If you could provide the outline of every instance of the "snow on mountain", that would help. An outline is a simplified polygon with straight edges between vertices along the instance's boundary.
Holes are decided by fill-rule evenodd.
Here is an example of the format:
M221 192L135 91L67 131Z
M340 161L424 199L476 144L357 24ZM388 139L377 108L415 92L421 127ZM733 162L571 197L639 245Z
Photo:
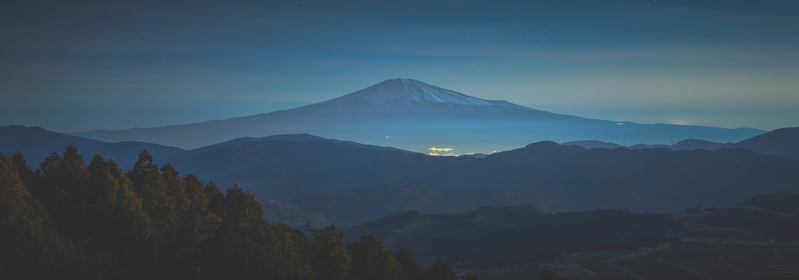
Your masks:
M417 80L397 78L384 81L366 88L319 104L338 106L356 104L362 104L372 107L380 107L384 106L401 107L436 105L461 106L499 106L530 109L526 107L514 104L504 101L496 101L486 100L470 96L454 91L434 86Z
M488 151L519 148L533 141L549 140L564 142L580 139L596 139L607 142L632 143L645 140L662 143L691 136L717 142L739 141L762 133L764 131L743 129L735 130L694 126L621 124L614 121L595 120L543 111L503 101L485 100L410 79L391 79L337 98L296 108L242 117L191 124L117 131L92 131L73 135L110 142L129 141L141 141L190 149L214 144L242 137L264 137L269 135L306 133L328 138L393 147L414 151L424 151L432 145L451 145L461 143L458 148L464 151Z

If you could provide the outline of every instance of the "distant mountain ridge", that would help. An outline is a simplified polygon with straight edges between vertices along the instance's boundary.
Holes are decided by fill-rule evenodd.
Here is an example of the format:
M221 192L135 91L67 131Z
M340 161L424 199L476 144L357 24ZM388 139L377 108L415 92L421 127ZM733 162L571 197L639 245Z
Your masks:
M594 140L585 140L581 141L574 141L561 143L561 145L567 146L571 146L573 145L582 147L588 149L598 148L605 149L613 149L625 147L615 143L611 143Z
M131 167L141 149L148 149L158 163L170 162L182 171L215 181L219 186L231 186L236 183L265 199L264 204L282 201L292 204L264 205L276 209L274 218L300 224L304 216L317 223L336 221L340 224L359 223L391 212L418 209L433 213L447 213L465 211L482 206L532 205L541 210L553 212L613 207L621 207L636 211L673 212L700 205L712 206L725 205L759 194L795 191L799 186L799 161L761 154L740 148L709 151L671 151L660 149L595 149L591 150L549 142L539 142L509 151L496 153L481 158L467 157L436 157L394 149L328 139L306 134L273 136L261 139L245 138L189 151L176 148L138 142L110 143L60 134L42 129L13 126L0 128L0 152L9 155L20 149L34 169L51 152L61 152L69 144L75 145L86 158L98 153L113 159L126 169Z
M782 128L754 137L736 143L736 146L753 150L761 153L781 155L781 156L799 160L799 127L793 127L791 128Z
M111 143L74 136L51 131L38 127L14 126L0 126L0 153L11 155L18 151L22 152L28 160L34 163L40 162L54 152L61 153L68 145L74 145L86 156L90 157L98 154L115 161L124 169L130 168L137 159L140 151L146 150L154 157L157 163L175 162L203 152L226 146L255 141L274 141L297 142L326 141L350 145L366 149L383 150L407 153L411 152L395 148L361 144L356 142L335 140L307 134L296 134L276 135L259 138L249 137L244 137L191 150L186 150L174 147L168 147L156 144L132 141Z
M787 158L799 160L799 127L792 127L790 128L783 128L768 132L742 141L737 143L719 143L697 139L686 139L672 145L665 145L661 144L655 145L638 144L624 148L637 149L664 148L674 150L700 150L715 151L720 149L739 148L744 148L755 151L760 153L778 155ZM565 142L561 145L573 145L580 146L587 149L597 148L612 149L625 147L614 143L609 143L593 140L581 141Z
M156 144L132 141L112 143L88 139L50 131L39 127L28 127L15 125L13 126L0 126L0 152L9 156L20 150L24 155L28 162L35 169L37 164L41 162L53 152L63 152L67 146L73 145L79 148L87 161L96 154L100 154L115 161L124 169L131 168L138 157L139 152L146 150L155 157L157 163L164 163L186 152L182 148L168 147Z
M535 141L550 140L562 142L583 139L594 139L613 142L638 142L642 141L667 142L692 136L713 141L739 141L765 132L757 129L729 129L695 126L665 125L648 125L589 119L537 110L505 101L495 101L478 98L411 79L398 78L385 81L337 98L296 108L242 117L191 124L112 131L99 130L72 134L78 136L112 142L133 140L192 149L227 141L242 137L262 137L271 135L307 133L323 137L380 146L389 146L412 151L421 151L433 146L451 146L460 151L483 152L512 149Z
M307 134L284 134L282 135L275 135L258 138L252 137L244 137L212 145L190 150L190 154L197 154L221 147L235 145L246 142L261 141L275 141L298 142L325 141L340 143L357 146L361 148L369 149L394 151L408 153L415 153L391 147L385 147L372 145L368 145L350 141L343 141L325 138Z

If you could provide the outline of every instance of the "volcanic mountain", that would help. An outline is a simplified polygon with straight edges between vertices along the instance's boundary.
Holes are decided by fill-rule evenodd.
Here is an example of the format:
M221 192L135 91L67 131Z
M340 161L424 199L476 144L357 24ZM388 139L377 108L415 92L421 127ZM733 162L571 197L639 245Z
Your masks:
M560 142L589 139L620 143L667 142L692 137L722 142L737 141L764 133L755 129L728 129L694 126L666 125L642 125L629 122L603 121L546 112L503 101L486 100L410 79L391 79L334 99L301 107L250 116L183 125L110 131L100 130L73 134L78 136L112 142L123 141L142 141L190 149L243 137L261 137L270 135L307 133L324 137L399 148L414 151L421 151L433 146L451 147L458 151L471 152L513 149L534 141L551 140Z
M322 115L333 118L365 117L383 119L473 119L496 118L549 119L582 119L574 116L561 115L533 109L505 101L495 101L482 99L470 96L454 91L438 87L415 80L398 78L385 81L355 92L331 100L277 113L296 115L295 117Z

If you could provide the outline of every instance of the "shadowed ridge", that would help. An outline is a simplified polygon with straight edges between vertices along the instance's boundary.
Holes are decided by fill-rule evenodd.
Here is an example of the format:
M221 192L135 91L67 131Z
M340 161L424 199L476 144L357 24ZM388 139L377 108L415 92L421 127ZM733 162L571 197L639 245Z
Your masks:
M526 146L525 145L525 149L530 150L541 149L545 150L548 149L552 149L560 147L561 145L555 142L551 141L540 141L542 142L538 142L530 144Z
M750 149L762 153L779 155L783 157L799 160L799 127L794 127L790 128L783 128L774 130L742 141L735 144L735 146Z

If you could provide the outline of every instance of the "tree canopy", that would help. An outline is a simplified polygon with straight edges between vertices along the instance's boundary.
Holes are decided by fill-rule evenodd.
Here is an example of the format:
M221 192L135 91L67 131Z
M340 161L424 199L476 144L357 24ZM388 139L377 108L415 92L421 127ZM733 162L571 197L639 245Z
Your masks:
M212 181L204 185L200 179L190 174L183 176L169 163L157 167L148 152L143 150L133 168L125 172L113 161L96 154L87 165L76 147L70 146L61 154L53 153L33 172L20 152L8 158L0 153L0 271L4 279L147 279L160 278L183 279L255 279L326 280L419 279L423 276L421 268L406 249L392 255L375 236L363 235L360 240L350 244L344 243L344 234L334 225L322 228L309 228L310 238L301 231L289 225L271 223L263 219L264 212L253 194L234 185L223 194ZM439 263L432 272L442 270Z

